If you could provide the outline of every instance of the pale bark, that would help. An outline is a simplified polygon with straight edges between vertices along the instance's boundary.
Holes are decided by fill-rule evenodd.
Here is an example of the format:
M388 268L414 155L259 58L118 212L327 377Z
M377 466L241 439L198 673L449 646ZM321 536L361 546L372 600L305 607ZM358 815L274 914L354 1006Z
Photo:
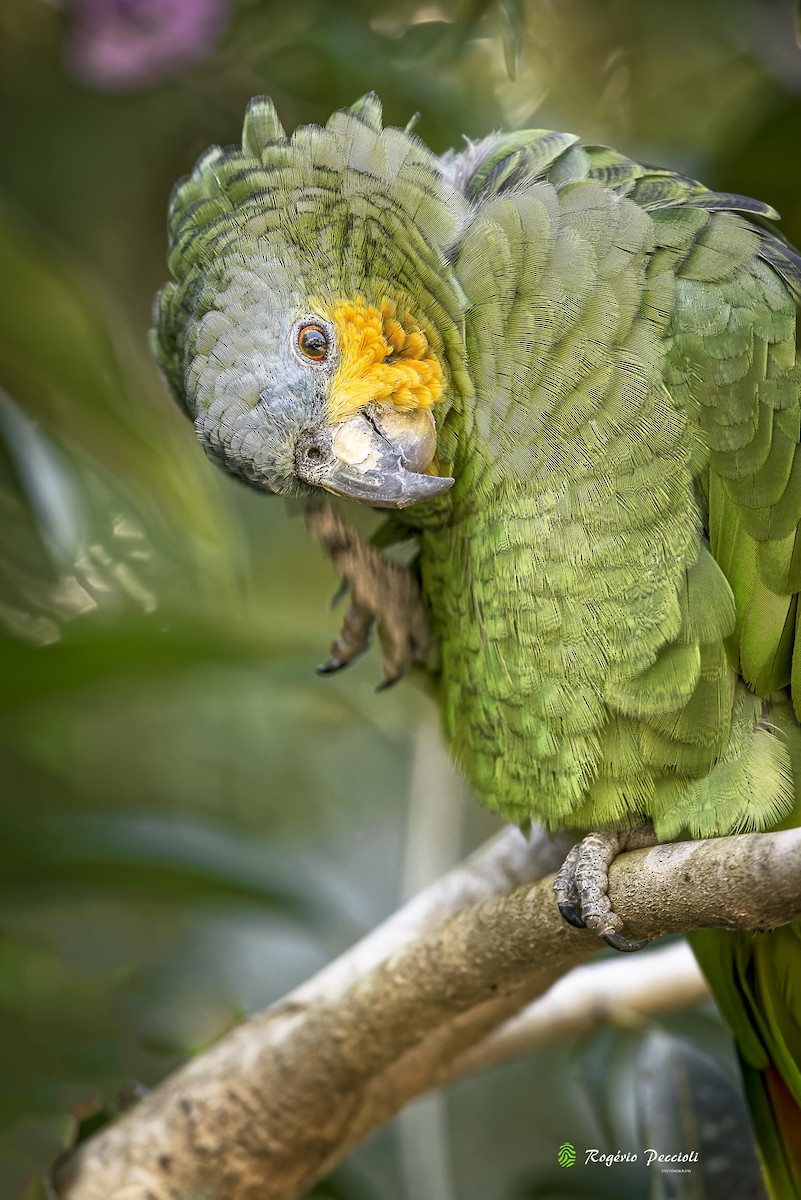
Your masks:
M542 996L500 1026L471 1049L455 1058L448 1068L448 1082L531 1052L560 1039L591 1034L611 1024L640 1032L656 1017L697 1005L711 998L708 986L687 943L674 941L647 954L609 958L579 966L560 979Z
M521 887L515 884L553 866L554 850L538 840L532 850L510 829L470 863L445 877L321 974L265 1013L255 1016L182 1068L119 1120L83 1145L57 1177L60 1200L293 1200L409 1100L453 1077L473 1047L571 968L598 951L595 935L566 926L555 908L550 877ZM646 938L707 927L771 928L801 917L801 830L663 846L622 855L610 869L610 895L628 936Z

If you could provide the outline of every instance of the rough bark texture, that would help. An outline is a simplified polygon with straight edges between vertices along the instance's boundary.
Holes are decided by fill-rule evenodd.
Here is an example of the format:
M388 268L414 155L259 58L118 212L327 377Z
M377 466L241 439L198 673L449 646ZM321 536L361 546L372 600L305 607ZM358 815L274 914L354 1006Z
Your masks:
M557 914L550 877L499 895L528 871L533 875L555 854L539 841L530 850L511 829L474 861L448 875L342 959L267 1012L250 1019L176 1073L117 1122L84 1144L57 1176L60 1200L293 1200L410 1099L454 1075L458 1059L573 966L591 957L599 947L594 934L568 927ZM628 936L647 938L704 927L769 928L801 917L801 829L658 847L623 855L610 871L610 895Z
M644 1031L652 1018L696 1005L710 999L708 986L686 941L673 941L644 955L617 956L579 966L560 979L543 995L500 1026L471 1049L454 1058L441 1082L446 1083L533 1051L562 1038L591 1034L612 1024L634 1031Z

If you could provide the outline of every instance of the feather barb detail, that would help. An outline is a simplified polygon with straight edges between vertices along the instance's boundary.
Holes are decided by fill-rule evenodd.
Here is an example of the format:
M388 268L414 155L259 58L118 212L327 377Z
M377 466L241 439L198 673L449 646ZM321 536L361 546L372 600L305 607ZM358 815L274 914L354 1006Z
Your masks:
M345 419L370 403L389 404L400 410L429 409L441 399L444 386L443 368L426 335L409 313L400 309L390 299L383 299L377 307L360 299L335 301L328 314L336 332L340 360L332 385L328 411L329 420L334 423Z

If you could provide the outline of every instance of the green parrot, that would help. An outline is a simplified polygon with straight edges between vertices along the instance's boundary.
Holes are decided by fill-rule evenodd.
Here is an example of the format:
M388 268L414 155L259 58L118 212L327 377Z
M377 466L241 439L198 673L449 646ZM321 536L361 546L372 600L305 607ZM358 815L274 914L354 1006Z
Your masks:
M170 281L157 296L152 346L169 387L213 461L257 489L312 500L326 492L391 512L378 544L415 538L414 588L400 588L408 611L413 589L429 620L440 658L432 672L453 757L481 800L513 822L587 832L585 882L645 826L661 841L767 829L801 822L801 651L795 637L801 570L801 364L796 359L796 318L801 295L801 258L774 228L775 210L563 133L538 130L493 135L437 158L410 129L382 128L380 101L371 94L326 122L286 135L268 98L255 98L247 109L241 146L210 149L173 191L169 215ZM737 1041L771 1195L778 1200L801 1196L801 925L761 933L703 932L692 936L694 949ZM566 919L591 927L620 949L632 949L600 887L577 882L580 845L557 877L557 897ZM347 618L330 670L362 650L381 604L363 594ZM428 654L419 630L404 641L402 615L396 620L389 678Z

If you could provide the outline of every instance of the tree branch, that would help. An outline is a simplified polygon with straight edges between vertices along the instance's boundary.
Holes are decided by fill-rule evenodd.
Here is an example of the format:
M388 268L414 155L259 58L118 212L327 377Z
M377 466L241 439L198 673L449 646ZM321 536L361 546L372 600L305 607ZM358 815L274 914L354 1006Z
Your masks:
M557 914L549 878L498 896L499 880L515 876L504 860L504 848L527 861L519 840L509 831L471 864L445 877L374 934L280 1004L246 1022L173 1075L121 1119L84 1144L57 1175L60 1200L293 1200L342 1159L355 1145L417 1095L452 1077L457 1059L574 965L591 957L599 948L595 935L568 927ZM610 870L610 896L629 936L649 938L703 927L770 928L801 917L801 829L663 846L622 855ZM424 926L444 911L456 914L432 929Z
M612 1024L641 1031L652 1017L694 1006L710 999L708 986L687 943L680 941L656 948L646 955L609 958L579 966L560 979L545 993L499 1027L471 1049L455 1058L448 1068L447 1083L530 1052L563 1038L591 1034Z

